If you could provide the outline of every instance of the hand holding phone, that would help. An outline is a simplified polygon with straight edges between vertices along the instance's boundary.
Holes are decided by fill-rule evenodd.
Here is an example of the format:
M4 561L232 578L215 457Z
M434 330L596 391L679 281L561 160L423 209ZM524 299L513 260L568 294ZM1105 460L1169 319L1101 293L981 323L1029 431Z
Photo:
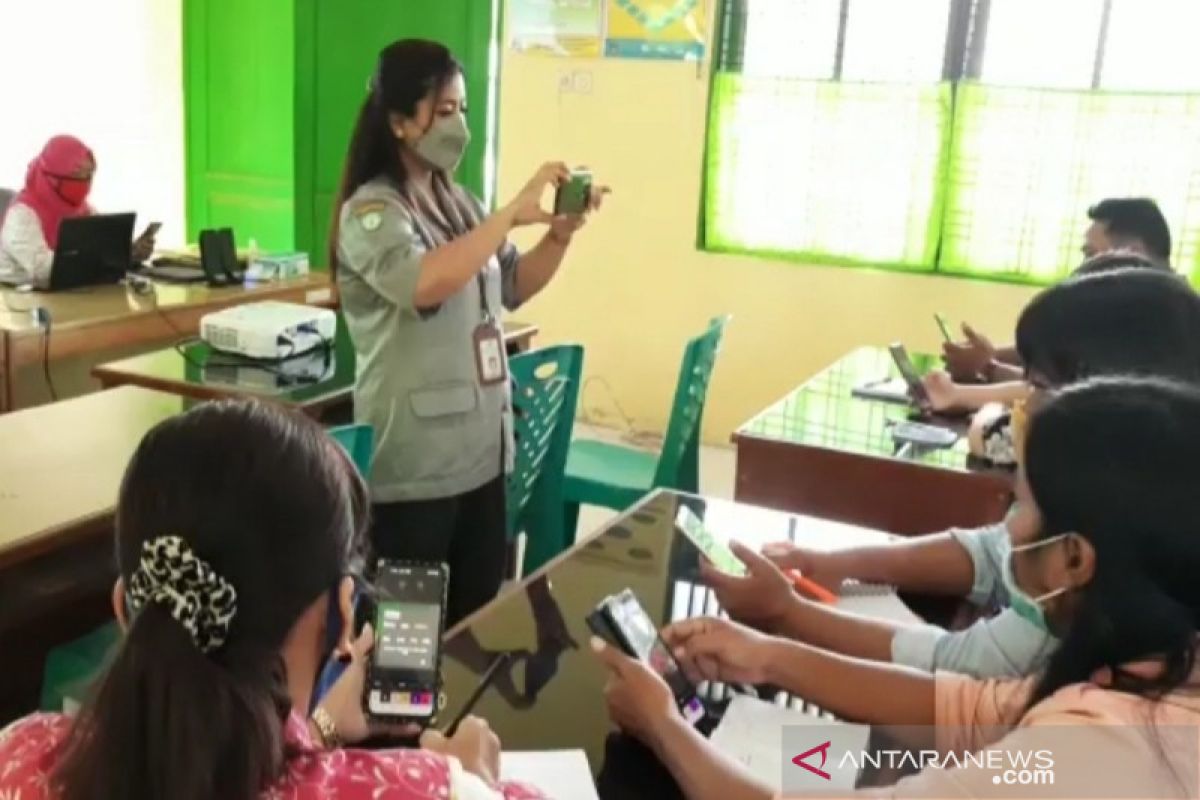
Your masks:
M900 374L907 386L911 397L918 406L923 409L928 407L929 399L920 374L912 362L906 349L902 343L897 342L889 345L889 352Z
M631 590L627 589L618 594L604 599L587 619L587 624L594 634L631 657L644 662L663 678L670 688L682 715L693 725L701 721L707 713L704 705L652 621Z
M728 538L708 527L692 509L685 505L680 505L677 515L676 522L680 530L715 567L723 572L739 577L747 575L747 567L733 552Z
M571 171L567 180L559 186L556 192L554 206L554 215L580 215L586 213L590 208L593 179L591 171L583 168L579 168Z
M395 561L380 559L376 576L375 647L371 654L363 701L370 716L391 721L414 721L425 725L432 724L438 711L441 686L440 663L448 578L446 565Z

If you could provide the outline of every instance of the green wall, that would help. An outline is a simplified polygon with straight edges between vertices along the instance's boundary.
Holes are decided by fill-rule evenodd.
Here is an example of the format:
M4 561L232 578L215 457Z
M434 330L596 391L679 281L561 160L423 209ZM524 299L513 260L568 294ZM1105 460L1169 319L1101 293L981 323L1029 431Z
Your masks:
M233 225L241 245L253 237L265 248L307 250L314 264L324 265L333 198L339 184L349 137L379 50L397 38L416 37L435 39L449 46L466 68L473 140L457 179L481 194L490 122L487 118L489 84L498 78L488 72L488 55L495 31L492 0L184 0L185 111L187 118L188 229L192 239L203 226Z

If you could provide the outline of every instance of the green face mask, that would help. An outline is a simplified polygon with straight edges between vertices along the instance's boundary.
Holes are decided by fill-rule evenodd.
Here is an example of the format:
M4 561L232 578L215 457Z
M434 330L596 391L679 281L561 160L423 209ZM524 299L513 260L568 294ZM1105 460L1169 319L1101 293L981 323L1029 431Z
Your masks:
M1009 540L1005 540L1005 545L1001 554L1003 583L1008 593L1010 606L1016 613L1046 633L1051 633L1045 618L1043 603L1066 592L1068 587L1053 590L1037 597L1032 597L1019 586L1015 578L1012 565L1014 553L1033 550L1066 538L1070 534L1064 533L1045 539L1013 548Z
M454 172L461 160L470 141L471 135L464 116L458 112L450 115L436 118L428 130L413 146L413 151L434 168L450 173Z

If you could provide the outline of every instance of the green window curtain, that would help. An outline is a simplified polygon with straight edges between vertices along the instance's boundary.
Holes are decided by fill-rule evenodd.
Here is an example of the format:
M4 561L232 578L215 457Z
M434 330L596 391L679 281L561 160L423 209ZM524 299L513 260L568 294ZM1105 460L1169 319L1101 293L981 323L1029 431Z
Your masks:
M1156 199L1173 228L1175 267L1195 277L1200 233L1200 96L1017 88L962 84L957 88L939 270L947 272L1043 283L1063 277L1079 263L1088 206L1110 196L1148 196Z
M747 76L731 72L718 72L713 79L706 166L703 244L710 250L767 253L803 260L927 270L934 264L941 217L941 185L951 120L950 90L947 84L917 85L856 83Z

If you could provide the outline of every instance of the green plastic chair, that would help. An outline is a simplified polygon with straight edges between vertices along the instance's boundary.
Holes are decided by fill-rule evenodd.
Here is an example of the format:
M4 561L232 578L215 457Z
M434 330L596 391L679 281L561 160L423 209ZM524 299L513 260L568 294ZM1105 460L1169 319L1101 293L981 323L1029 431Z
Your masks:
M516 444L514 468L507 481L507 529L511 540L523 531L526 535L523 574L528 574L570 546L573 541L574 529L563 528L563 478L580 388L584 351L580 345L561 345L539 349L512 357L508 363L513 383L514 432Z
M374 450L375 440L373 426L366 424L352 424L327 429L329 434L348 454L358 470L364 478L368 477Z
M584 504L596 505L620 511L626 510L654 488L666 488L695 494L699 488L699 453L702 418L710 379L728 316L711 319L705 333L689 341L684 352L673 404L662 449L658 454L613 443L578 438L571 443L564 482L564 527L574 535L578 522L579 505Z
M41 705L43 711L59 713L68 712L82 703L90 683L104 663L111 649L115 646L121 635L119 626L114 620L94 630L86 635L54 648L47 655L43 675Z

